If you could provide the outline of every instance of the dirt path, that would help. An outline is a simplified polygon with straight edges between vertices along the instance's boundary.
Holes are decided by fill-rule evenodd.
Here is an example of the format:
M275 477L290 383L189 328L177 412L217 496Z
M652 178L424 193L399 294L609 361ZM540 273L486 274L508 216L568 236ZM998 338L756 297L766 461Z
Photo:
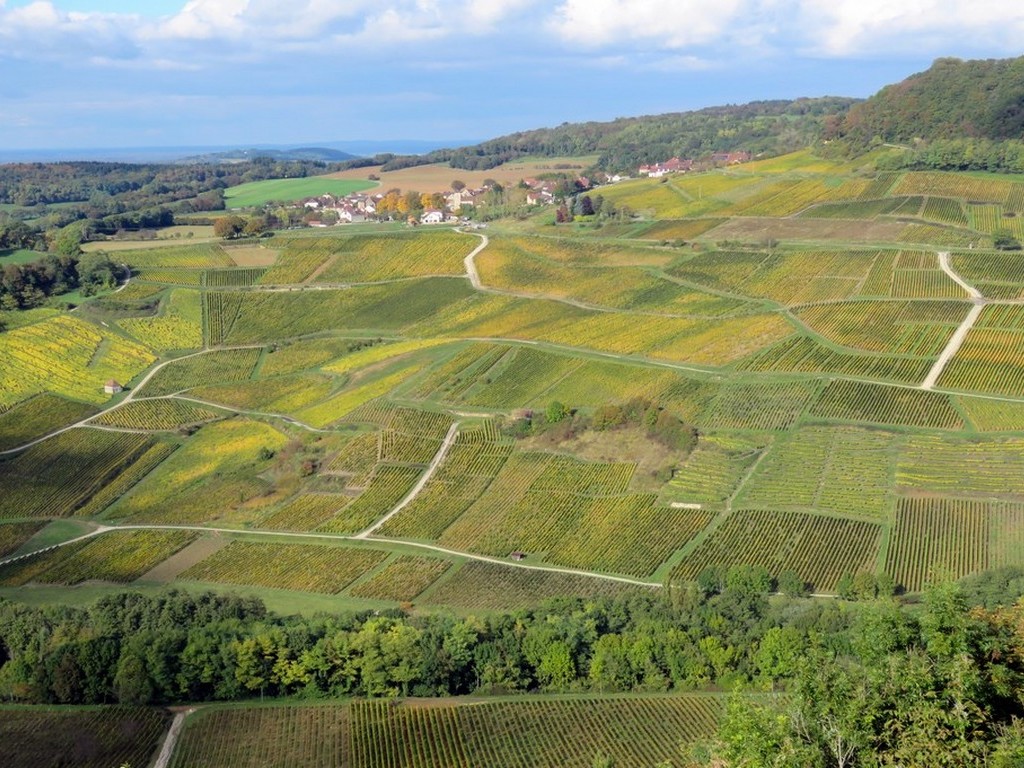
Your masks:
M363 534L347 535L307 532L295 532L239 529L186 525L127 524L112 526L102 526L93 532L41 550L0 561L1 566L83 540L92 538L115 531L136 530L183 530L204 533L214 533L276 538L310 539L336 542L345 541L375 542L384 544L418 548L471 560L495 564L511 568L564 574L651 588L661 587L662 583L577 569L530 564L451 549L412 540L378 537Z
M171 757L182 728L186 717L195 710L191 708L184 711L180 711L176 712L166 735L159 754L153 768L167 768L170 762Z
M415 485L395 507L375 523L351 538L361 540L366 539L375 531L380 528L389 520L400 512L417 497L443 461L449 450L454 443L458 434L459 423L455 422L449 429L438 451L433 458L425 471Z
M949 252L940 252L938 256L940 268L953 280L969 294L973 305L967 316L954 333L919 388L925 390L933 390L944 369L957 353L988 302L985 298L977 289L966 282L952 268L949 261Z
M467 233L461 229L454 230L464 234L471 234L481 239L481 243L468 254L464 259L464 263L466 274L470 281L473 288L477 290L484 290L475 263L475 257L489 245L489 238L485 235L477 232Z

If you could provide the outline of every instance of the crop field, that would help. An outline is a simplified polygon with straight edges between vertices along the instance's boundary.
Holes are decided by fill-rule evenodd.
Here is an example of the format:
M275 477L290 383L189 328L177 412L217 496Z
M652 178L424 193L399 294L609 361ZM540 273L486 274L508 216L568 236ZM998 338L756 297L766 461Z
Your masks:
M672 577L693 580L705 567L741 565L764 567L774 577L787 570L795 571L816 592L832 592L844 573L854 574L862 570L874 572L881 536L881 526L872 523L796 512L738 510L730 515L723 525L684 559L673 573ZM829 552L829 557L822 557L821 552Z
M271 461L260 457L261 449L280 450L289 442L284 434L266 424L236 419L208 424L191 437L155 471L147 475L129 494L118 501L108 514L115 518L130 518L130 522L197 523L219 519L244 502L265 492L267 486L257 476L269 467Z
M66 547L0 567L0 583L9 586L19 586L29 582L71 585L93 580L121 583L130 583L196 539L197 534L186 531L131 530L110 532L77 545Z
M1024 431L1024 402L1010 402L985 398L964 396L957 399L967 417L977 430L984 432L1013 431Z
M128 491L157 467L178 448L178 443L166 441L155 441L135 461L117 474L104 485L93 493L84 504L75 511L78 516L86 517L99 514Z
M39 517L66 517L73 513L112 478L142 456L151 445L150 438L143 435L104 432L90 429L73 429L0 461L0 519Z
M960 201L955 199L938 197L927 197L921 215L925 220L961 227L969 226L968 218Z
M1003 395L1024 396L1024 330L1014 330L986 327L977 323L968 333L963 344L939 377L938 386L951 389L994 393ZM981 320L986 320L984 311Z
M911 426L934 429L960 430L964 426L962 417L950 401L949 396L940 393L860 382L846 381L834 381L827 386L821 397L811 409L811 414L817 417L847 421L869 422L897 426Z
M45 391L95 404L101 404L110 398L103 391L104 382L112 378L125 384L139 374L155 360L151 352L144 346L104 331L87 322L66 315L48 319L33 325L0 333L0 357L4 362L0 375L0 407L10 406L32 395Z
M784 509L825 512L872 520L882 519L891 504L890 479L894 462L894 438L888 433L855 429L813 427L794 431L787 439L779 439L771 448L744 489L740 500L745 506L763 509Z
M420 466L406 466L385 464L378 467L368 485L355 501L343 508L335 516L316 529L321 531L350 534L359 532L390 511L407 495L421 475L424 469Z
M1017 254L962 252L951 254L951 263L954 269L966 280L977 287L987 297L997 299L1016 299L1024 289L1024 264Z
M161 369L146 385L143 393L147 396L157 396L175 393L202 385L208 385L216 383L244 381L250 378L263 351L258 348L214 351L177 360Z
M226 547L183 572L179 578L188 580L216 582L331 594L336 594L361 575L386 560L386 552L371 549L313 544L283 544L243 541L233 541Z
M679 190L669 183L660 183L654 180L640 179L620 182L602 191L604 198L619 208L626 207L646 218L663 219L675 219L705 214L725 205L710 197L699 201Z
M176 768L200 765L210 768L255 768L267 765L298 765L323 768L342 765L357 768L471 768L475 766L507 766L511 768L589 768L598 757L613 760L615 765L631 766L662 765L681 767L680 749L713 734L723 709L721 699L712 695L687 695L640 697L577 697L562 699L530 699L430 705L382 700L366 700L337 705L327 704L217 708L189 716L170 766Z
M151 318L136 318L126 319L119 322L120 327L137 339L151 348L160 351L192 349L202 347L203 343L202 308L200 294L194 291L176 290L171 292L169 299L165 300L161 314Z
M282 292L245 293L229 330L225 331L225 342L232 344L260 343L318 333L360 329L375 332L403 329L428 320L433 321L444 308L471 295L471 288L466 280L459 278L426 278L349 289Z
M950 248L969 248L973 245L983 243L985 239L970 231L966 230L931 224L907 224L897 238L899 243L924 244L932 246Z
M98 708L5 708L0 711L0 763L7 768L32 768L73 765L77 768L108 768L121 765L146 766L155 755L170 722L170 715L166 710L146 707L115 706Z
M0 524L0 558L4 557L18 549L45 525L43 521L37 522L9 523Z
M419 539L435 539L485 492L512 453L512 445L485 443L480 444L456 442L446 455L445 459L420 493L403 511L386 523L380 530L380 535Z
M589 598L619 596L647 589L628 584L557 572L525 569L471 560L458 567L455 572L420 596L419 603L453 607L469 610L511 610L536 606L550 598L567 595Z
M1006 202L1015 185L1009 181L980 178L954 173L932 172L906 172L892 191L894 195L927 195L976 201L999 203Z
M513 454L503 465L482 496L444 530L439 539L444 545L501 557L516 550L527 552L540 560L571 567L603 570L637 576L648 576L675 550L679 548L709 521L710 515L702 511L659 507L653 494L628 493L626 489L634 469L633 465L585 463L553 454Z
M932 434L920 434L906 437L899 451L895 482L898 489L959 497L1024 499L1024 438L981 438L970 440L955 440Z
M546 297L570 299L592 305L626 310L714 317L733 313L745 307L745 303L688 288L656 276L641 268L584 266L557 264L525 248L521 241L503 240L495 241L476 259L482 282L489 287Z
M352 588L349 593L355 597L402 602L412 601L451 567L451 563L447 560L426 557L400 556L389 563L374 576Z
M224 293L208 291L203 293L202 311L203 315L204 341L210 346L219 346L224 344L225 338L230 331L241 308L245 296L241 293Z
M270 765L299 766L306 768L333 768L352 765L349 753L349 705L318 705L309 706L237 707L199 711L188 718L170 763L170 768L263 768Z
M263 529L291 531L310 531L329 520L353 499L349 495L333 493L302 493L257 522L254 527Z
M905 383L918 384L923 380L931 367L931 360L886 356L875 354L859 354L834 350L807 336L795 336L741 362L739 368L747 371L783 373L829 373L888 380Z
M182 287L198 288L202 285L204 270L200 269L166 268L151 268L147 268L137 274L133 274L133 278L139 282L156 283L164 286L168 285Z
M368 282L434 275L464 275L463 259L479 242L477 238L449 231L423 232L411 235L355 236L331 243L338 256L313 278L314 282L337 283Z
M905 203L905 198L862 199L854 201L834 202L825 202L817 203L799 213L799 217L826 219L858 219L871 220L883 215L892 213Z
M662 491L662 501L720 506L735 492L741 481L748 473L765 448L766 441L744 437L710 434L702 436L697 446L677 470L669 483Z
M312 176L303 178L271 179L245 183L225 190L225 203L228 208L244 208L260 206L272 201L288 202L326 194L330 194L341 197L356 192L374 187L374 182L332 178L328 176Z
M970 306L965 302L897 301L857 301L808 307L798 312L798 317L812 329L834 343L854 350L920 357L935 357L942 351L957 327L967 315Z
M302 421L315 427L324 427L342 419L360 407L387 394L419 371L420 365L403 365L384 376L371 380L366 383L346 388L340 392L320 402L295 412L295 416Z
M214 269L204 270L202 278L202 286L212 288L241 287L248 287L257 283L266 272L266 268L258 267L250 267L246 268Z
M643 229L639 234L635 235L636 239L651 240L689 240L700 237L726 220L722 218L704 218L702 219L690 219L668 220L659 221Z
M22 402L7 411L0 413L0 451L20 446L50 432L88 417L96 413L96 409L88 405L50 394L40 394Z
M116 409L104 412L89 423L93 424L127 429L163 431L178 429L183 426L203 423L225 417L226 413L209 409L186 401L171 399L138 399Z
M284 247L272 267L266 271L258 281L259 285L290 285L304 282L335 255L336 241L332 238L293 238L283 240Z
M134 270L158 267L169 268L190 268L194 269L228 267L235 265L222 247L216 243L198 243L187 245L177 245L155 248L121 250L117 252L117 259L127 264Z
M189 396L226 405L237 409L270 413L292 414L326 399L337 389L339 382L333 377L321 374L310 373L262 378L246 381L197 387L191 390Z
M782 430L788 429L797 421L816 394L817 384L798 381L792 382L749 384L739 382L722 386L709 405L701 423L712 429L737 429Z

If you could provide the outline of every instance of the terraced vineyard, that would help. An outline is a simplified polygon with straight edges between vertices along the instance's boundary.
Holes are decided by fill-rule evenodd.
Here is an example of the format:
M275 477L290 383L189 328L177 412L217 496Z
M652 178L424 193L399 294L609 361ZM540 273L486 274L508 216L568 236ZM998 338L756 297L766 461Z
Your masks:
M106 768L119 765L143 766L153 758L170 721L169 713L158 708L120 706L116 707L61 709L30 709L4 708L0 717L0 763L11 768L36 768L43 766L68 765L68 757L73 755L75 768Z
M775 577L786 571L794 571L816 591L833 591L842 575L856 573L862 570L874 572L881 536L881 526L866 522L801 513L741 510L734 513L711 536L684 559L673 573L673 578L694 579L707 567L742 565L762 567ZM821 552L832 553L831 557L823 558Z
M994 231L1020 232L1024 183L1012 176L863 171L804 152L733 169L608 185L599 194L613 206L627 205L648 218L586 219L567 226L494 222L475 262L486 290L473 289L462 261L482 238L440 229L352 228L275 234L276 259L212 243L120 250L135 273L125 290L86 302L75 315L44 308L3 314L9 328L0 338L0 483L0 519L12 522L79 516L109 523L190 524L246 530L257 536L290 531L349 537L371 529L376 536L504 560L515 551L526 563L658 582L668 572L690 579L706 567L745 563L798 572L819 591L831 591L842 572L887 570L916 590L933 564L964 574L997 563L1016 563L1016 504L1024 502L1024 309L1024 268L1016 255L990 250ZM255 540L223 548L188 579L316 591L362 600L486 610L564 593L596 595L633 587L571 573L520 571L438 553L374 550L382 558L322 582L300 578L333 557L370 549L291 544L279 559L294 566L257 583ZM588 429L587 421L606 408L643 400L668 414L683 419L697 442L674 452L656 441ZM969 293L939 266L941 250L952 250L951 267L986 298L980 316L955 351L949 344L972 308ZM98 578L130 578L138 569L109 567L92 544L63 553L93 566ZM372 528L415 489L456 421L459 437L413 499L378 528ZM31 579L87 577L44 557ZM102 389L111 377L129 388L129 402L95 413L113 401ZM90 423L18 451L28 442L92 415ZM933 389L921 387L944 351L942 373ZM557 405L564 422L541 429L549 406ZM166 364L139 386L156 361Z
M213 709L190 716L170 768L202 765L211 768L243 768L263 765L350 766L357 768L467 768L484 765L586 768L601 756L621 765L681 765L679 748L712 734L722 713L722 700L710 694L632 698L591 697L419 706L411 702L357 701L347 704L293 705L272 708L255 706Z

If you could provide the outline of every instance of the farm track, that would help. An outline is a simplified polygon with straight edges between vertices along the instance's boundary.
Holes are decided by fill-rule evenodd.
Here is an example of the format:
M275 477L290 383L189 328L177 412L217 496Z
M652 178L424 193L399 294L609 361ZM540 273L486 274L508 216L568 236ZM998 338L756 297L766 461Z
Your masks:
M968 293L973 306L965 319L956 330L951 338L922 383L920 388L924 390L933 390L943 371L959 350L971 329L980 316L986 305L990 303L975 287L969 284L958 274L953 269L949 262L949 252L939 252L938 257L940 267L948 276Z
M415 485L398 504L375 523L353 537L355 539L367 539L375 531L400 512L415 499L432 477L444 459L457 438L459 423L455 422L449 429L439 449Z
M162 744L160 752L152 768L168 768L175 747L181 732L186 717L195 711L192 707L184 711L180 711L176 712Z

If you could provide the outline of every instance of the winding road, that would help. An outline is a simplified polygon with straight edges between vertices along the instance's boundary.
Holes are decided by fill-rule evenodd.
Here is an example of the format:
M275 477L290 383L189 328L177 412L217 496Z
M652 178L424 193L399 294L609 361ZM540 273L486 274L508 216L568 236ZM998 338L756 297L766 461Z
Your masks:
M967 292L973 304L968 314L954 333L919 388L926 390L934 390L936 384L945 368L959 350L971 329L980 316L984 308L989 302L977 289L966 282L952 267L949 261L950 252L939 252L938 257L940 268L953 280Z

